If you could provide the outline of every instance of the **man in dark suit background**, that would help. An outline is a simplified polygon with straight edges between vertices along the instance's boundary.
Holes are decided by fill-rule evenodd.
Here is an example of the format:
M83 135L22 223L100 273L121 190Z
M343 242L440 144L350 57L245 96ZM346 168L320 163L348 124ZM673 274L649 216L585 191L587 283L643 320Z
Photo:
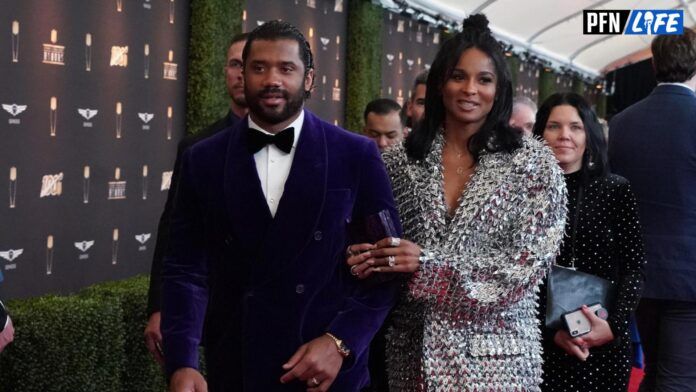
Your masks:
M235 125L242 118L246 115L247 110L242 73L242 53L248 34L244 33L233 37L227 50L226 63L224 68L226 88L230 99L230 108L227 115L196 134L184 137L178 146L170 188L165 206L159 222L156 244L152 263L147 307L148 323L144 331L147 348L159 363L164 364L161 348L162 337L160 329L161 311L161 273L163 258L168 246L170 221L176 186L178 182L180 161L183 151L197 142Z
M646 279L643 297L636 312L639 330L645 354L645 376L639 391L696 391L696 93L696 32L685 28L683 35L665 35L656 37L652 43L653 61L658 85L649 96L616 115L610 123L609 154L613 171L629 180L639 203L640 217L643 227L647 256L645 271Z
M272 20L251 32L243 53L245 93L250 114L235 126L198 143L184 152L171 229L170 252L164 262L162 325L166 370L171 377L170 389L178 391L230 391L350 391L358 391L368 383L367 360L369 343L396 299L396 281L380 283L355 280L345 262L349 223L388 211L397 234L401 233L389 179L374 142L324 122L302 107L313 85L314 69L311 50L303 35L291 24ZM204 319L206 324L205 342L208 384L198 371L198 351Z

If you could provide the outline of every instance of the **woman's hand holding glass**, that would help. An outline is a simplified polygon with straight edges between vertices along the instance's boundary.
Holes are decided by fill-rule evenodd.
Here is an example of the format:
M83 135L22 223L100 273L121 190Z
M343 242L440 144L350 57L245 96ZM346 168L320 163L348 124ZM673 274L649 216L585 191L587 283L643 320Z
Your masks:
M358 278L363 279L367 278L374 273L412 273L418 270L420 266L420 262L421 248L416 244L408 240L392 237L387 237L374 244L365 243L350 245L347 249L347 262L350 267L351 273Z

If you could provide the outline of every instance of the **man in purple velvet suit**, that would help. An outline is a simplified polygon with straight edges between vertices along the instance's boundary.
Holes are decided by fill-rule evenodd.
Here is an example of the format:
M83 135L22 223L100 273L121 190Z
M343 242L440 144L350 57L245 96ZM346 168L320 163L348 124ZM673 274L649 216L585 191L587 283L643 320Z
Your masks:
M309 44L295 26L273 20L257 28L249 36L243 52L245 93L250 114L236 125L194 145L184 153L171 228L170 251L164 262L162 327L166 366L172 391L274 391L358 391L370 382L366 366L369 343L396 299L396 282L367 282L353 279L345 262L348 223L386 210L394 218L397 234L401 233L388 176L374 142L329 124L302 108L313 84L314 72ZM207 324L205 338L208 385L198 371L198 348L204 316Z

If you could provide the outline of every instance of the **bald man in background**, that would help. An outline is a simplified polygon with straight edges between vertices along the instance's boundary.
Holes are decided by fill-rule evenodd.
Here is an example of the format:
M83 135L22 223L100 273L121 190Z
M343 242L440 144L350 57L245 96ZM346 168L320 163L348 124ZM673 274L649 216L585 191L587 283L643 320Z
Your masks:
M523 96L518 96L513 99L513 106L512 113L510 118L509 125L515 128L522 130L524 135L532 135L532 131L536 118L537 106L530 98Z

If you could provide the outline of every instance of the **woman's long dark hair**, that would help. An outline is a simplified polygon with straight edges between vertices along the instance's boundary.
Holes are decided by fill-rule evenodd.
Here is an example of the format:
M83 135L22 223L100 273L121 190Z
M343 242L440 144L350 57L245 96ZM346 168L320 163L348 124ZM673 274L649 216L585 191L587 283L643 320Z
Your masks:
M493 61L497 78L496 95L492 108L481 128L470 138L468 148L476 161L482 152L513 151L521 145L520 136L508 124L512 108L512 88L511 77L500 44L494 39L488 26L488 19L482 14L475 14L464 20L462 31L444 43L438 52L432 64L426 84L425 115L418 127L406 139L405 146L408 156L418 160L423 159L430 150L433 142L445 119L445 107L443 101L442 89L451 76L463 52L471 48L476 48L487 54Z
M547 98L543 103L539 109L536 116L536 121L533 130L533 135L543 138L543 134L547 124L548 119L553 109L558 106L567 105L574 107L582 121L585 130L586 138L586 145L582 160L581 170L583 171L583 176L586 181L593 178L606 176L609 171L607 153L607 145L604 138L602 126L599 121L596 115L588 103L581 95L571 92L566 92L562 93L556 93Z

